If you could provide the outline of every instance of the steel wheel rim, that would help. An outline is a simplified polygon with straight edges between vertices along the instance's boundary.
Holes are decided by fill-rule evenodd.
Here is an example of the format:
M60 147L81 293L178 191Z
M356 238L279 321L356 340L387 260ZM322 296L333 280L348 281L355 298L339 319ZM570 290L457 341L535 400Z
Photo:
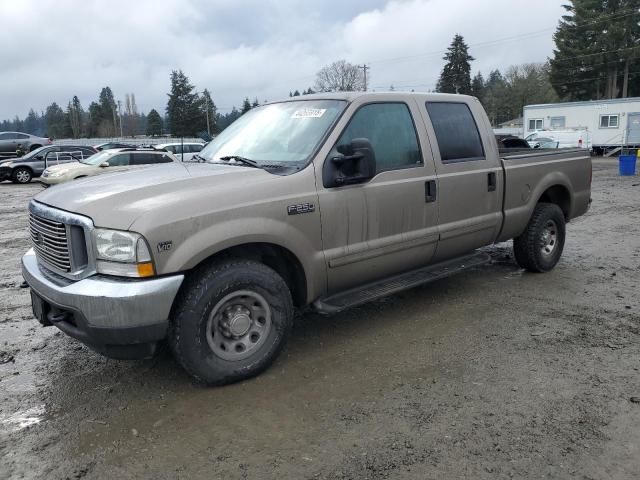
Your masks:
M263 296L251 290L240 290L228 294L216 304L209 315L206 326L206 337L208 345L214 354L220 358L230 361L237 361L247 358L260 348L266 341L272 327L271 308Z
M547 256L551 256L555 251L557 247L558 241L558 229L556 223L552 220L548 220L545 225L542 232L541 245L541 251L542 255Z
M29 173L23 170L21 170L16 173L16 179L21 183L26 183L28 182L30 178Z

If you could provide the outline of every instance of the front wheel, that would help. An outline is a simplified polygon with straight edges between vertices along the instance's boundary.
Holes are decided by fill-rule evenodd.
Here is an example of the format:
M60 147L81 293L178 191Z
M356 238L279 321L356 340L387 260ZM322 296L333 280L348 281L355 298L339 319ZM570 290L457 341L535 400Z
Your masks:
M209 385L219 385L236 382L259 374L273 362L284 346L293 322L293 306L290 292L284 280L272 269L260 263L240 260L229 260L195 272L183 287L174 307L168 335L169 344L177 360L188 373L197 380Z
M564 215L562 211L557 205L548 203L539 203L535 208L532 216L524 232L513 241L513 246L515 258L519 266L529 271L538 273L547 272L553 269L561 257L565 241L566 227Z
M31 182L33 176L31 170L27 168L23 167L18 167L20 168L15 169L13 173L12 178L13 182L16 183L25 184Z

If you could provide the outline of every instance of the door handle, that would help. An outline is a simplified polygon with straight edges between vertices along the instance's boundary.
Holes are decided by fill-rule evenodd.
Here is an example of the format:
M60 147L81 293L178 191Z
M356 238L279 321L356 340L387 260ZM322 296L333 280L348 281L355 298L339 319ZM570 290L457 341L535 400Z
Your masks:
M437 188L436 181L434 180L430 180L425 182L425 202L428 203L435 202L436 200L437 192Z
M489 172L488 175L488 190L489 192L496 191L497 185L496 178L496 173L494 172Z

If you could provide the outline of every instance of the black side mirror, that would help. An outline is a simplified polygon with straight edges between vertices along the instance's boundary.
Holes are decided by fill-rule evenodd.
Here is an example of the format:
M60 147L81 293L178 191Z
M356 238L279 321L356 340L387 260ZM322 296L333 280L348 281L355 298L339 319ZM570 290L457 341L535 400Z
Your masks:
M337 155L332 152L325 161L323 167L323 184L325 188L330 188L366 182L375 176L376 168L376 162L373 148L369 140L365 138L356 138L347 144L337 146Z

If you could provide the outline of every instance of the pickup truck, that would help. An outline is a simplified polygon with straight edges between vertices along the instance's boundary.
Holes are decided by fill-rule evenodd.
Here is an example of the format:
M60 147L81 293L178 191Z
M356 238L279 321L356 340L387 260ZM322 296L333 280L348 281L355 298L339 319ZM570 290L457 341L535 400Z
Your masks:
M149 357L165 339L178 362L196 381L218 386L250 377L266 369L282 350L293 323L295 309L308 307L329 314L491 261L479 248L512 239L516 262L531 273L553 270L563 251L567 222L585 213L590 206L591 160L585 149L500 153L487 116L476 97L443 94L341 92L312 95L267 104L247 112L199 152L199 164L172 163L140 171L84 179L40 192L29 204L32 247L22 258L23 276L31 289L33 314L44 325L53 325L104 355L121 359Z

